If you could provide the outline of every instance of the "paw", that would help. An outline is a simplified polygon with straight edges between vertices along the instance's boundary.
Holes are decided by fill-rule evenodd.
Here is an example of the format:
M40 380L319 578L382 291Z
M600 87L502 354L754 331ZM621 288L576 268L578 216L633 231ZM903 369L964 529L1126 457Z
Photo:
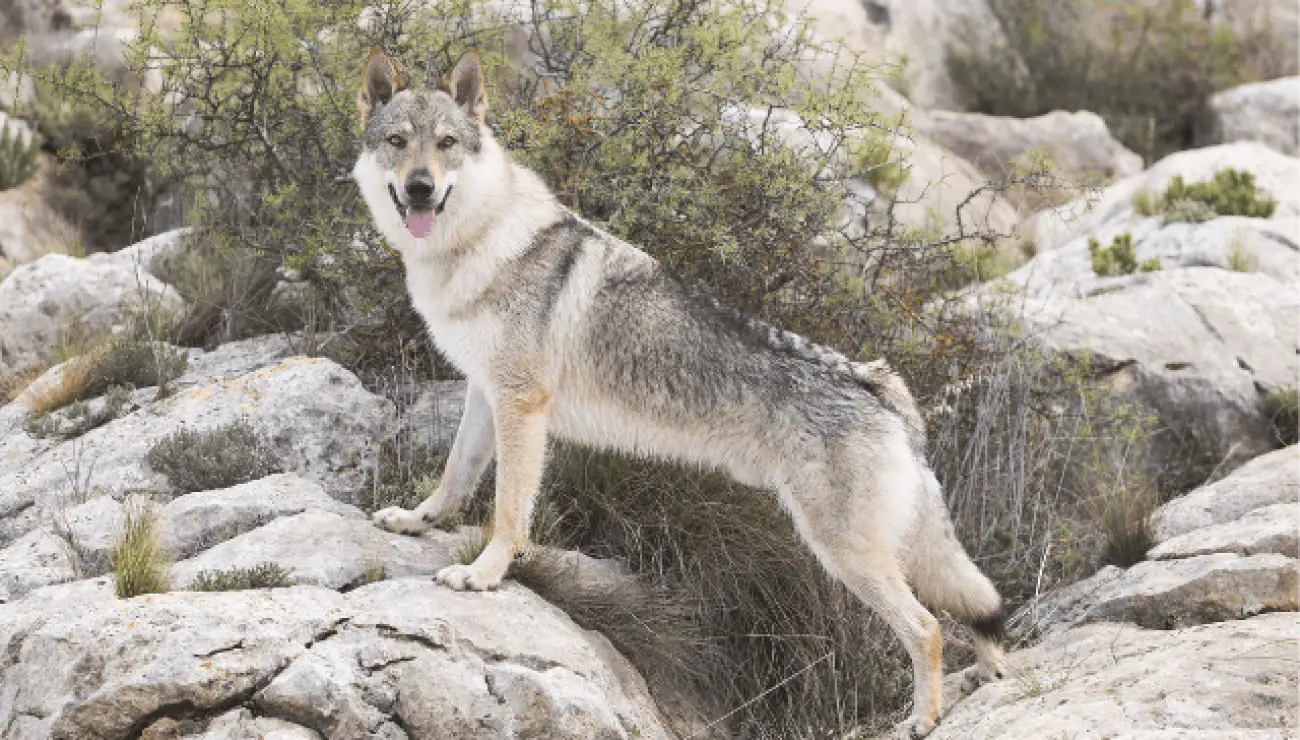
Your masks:
M500 585L504 575L504 569L500 572L489 572L477 562L469 565L458 564L447 567L438 572L436 576L437 581L454 590L461 591L481 591L494 589Z
M933 718L923 718L914 714L896 726L896 736L900 738L923 738L929 735L937 725L937 721Z
M414 511L406 510L399 507L391 507L374 513L372 517L374 523L381 528L391 532L412 535L422 534L431 528L432 524Z

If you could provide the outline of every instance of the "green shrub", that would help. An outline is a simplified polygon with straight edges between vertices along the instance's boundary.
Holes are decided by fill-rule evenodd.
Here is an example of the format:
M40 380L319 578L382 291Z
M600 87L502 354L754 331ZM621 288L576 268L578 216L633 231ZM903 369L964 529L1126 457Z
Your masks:
M126 513L122 533L110 557L110 565L115 577L116 593L119 598L129 598L143 594L164 593L170 589L170 578L168 574L170 559L160 544L155 515L149 509L129 507Z
M213 592L218 591L232 591L291 587L297 583L292 570L270 561L247 568L233 568L222 570L200 572L190 584L188 590Z
M87 401L77 401L58 411L33 414L27 422L26 429L29 434L38 437L55 437L66 439L80 436L117 418L130 400L131 389L125 386L115 385L108 388L103 397L103 401L97 408Z
M1190 199L1181 199L1161 206L1160 211L1163 217L1162 221L1164 225L1177 222L1194 223L1201 223L1211 220L1217 216L1213 208L1203 201Z
M1088 249L1091 257L1092 267L1095 274L1102 277L1133 274L1138 268L1135 250L1130 232L1115 236L1110 247L1102 247L1099 241L1094 238L1089 238Z
M155 444L148 453L147 460L152 469L167 476L169 483L180 492L187 493L225 488L265 477L280 471L276 457L253 427L243 420L201 432L182 428Z
M39 143L35 136L28 138L12 132L9 126L4 126L0 132L0 190L5 190L23 184L36 174L39 168Z
M1089 110L1101 115L1116 138L1152 162L1172 152L1192 147L1210 120L1209 98L1214 92L1244 82L1247 72L1239 45L1230 29L1211 26L1191 0L1174 0L1145 7L1132 3L1119 7L1089 0L992 0L989 6L1005 33L1005 45L971 29L947 53L948 72L966 107L976 112L1025 118L1060 110Z
M1210 182L1186 184L1181 175L1173 177L1160 201L1166 215L1183 204L1192 203L1204 204L1215 216L1240 216L1260 218L1270 218L1275 211L1278 202L1269 198L1255 185L1254 173L1228 168L1216 173ZM1167 216L1166 221L1177 220Z

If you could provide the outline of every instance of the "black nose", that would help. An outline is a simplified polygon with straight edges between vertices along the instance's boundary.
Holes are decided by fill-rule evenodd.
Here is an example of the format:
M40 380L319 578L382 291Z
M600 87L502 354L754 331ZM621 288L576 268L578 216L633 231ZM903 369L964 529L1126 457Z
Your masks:
M412 202L426 203L432 199L435 186L434 180L427 170L417 170L407 178L405 186L406 192Z

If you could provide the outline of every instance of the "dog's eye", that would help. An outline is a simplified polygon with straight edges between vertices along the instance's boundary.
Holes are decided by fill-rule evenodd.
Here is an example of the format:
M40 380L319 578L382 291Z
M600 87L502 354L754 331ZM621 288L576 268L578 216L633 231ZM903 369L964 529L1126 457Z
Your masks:
M454 146L458 142L453 136L444 136L438 141L437 145L439 149L446 150Z
M406 140L400 135L392 135L387 138L387 142L392 146L398 149L404 148L406 144Z

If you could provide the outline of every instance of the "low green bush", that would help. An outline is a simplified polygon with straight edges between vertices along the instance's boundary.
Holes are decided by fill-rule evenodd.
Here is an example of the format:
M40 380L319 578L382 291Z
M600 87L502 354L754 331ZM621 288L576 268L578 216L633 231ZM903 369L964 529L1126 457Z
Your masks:
M201 432L183 428L162 439L149 450L147 460L152 469L167 476L169 483L181 493L187 493L225 488L265 477L281 470L275 455L268 447L260 434L247 422L242 420Z
M188 590L209 592L246 590L289 587L298 583L291 570L273 562L265 562L248 568L232 568L223 570L205 571L200 572L189 585Z

